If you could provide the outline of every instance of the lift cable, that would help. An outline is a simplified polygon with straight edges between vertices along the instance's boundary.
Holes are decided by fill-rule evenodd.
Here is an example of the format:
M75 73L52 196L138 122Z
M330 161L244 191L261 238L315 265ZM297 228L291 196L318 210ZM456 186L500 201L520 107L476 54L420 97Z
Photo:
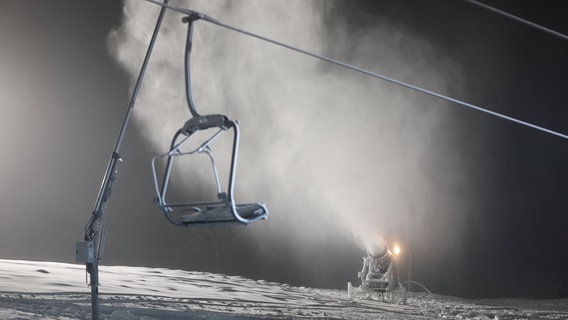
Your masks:
M162 6L178 12L186 14L195 18L203 20L227 29L265 41L305 55L361 73L379 79L416 91L451 102L503 119L537 130L568 140L568 135L555 131L521 120L509 116L457 99L426 89L377 73L372 72L346 63L317 54L253 33L225 24L206 15L195 11L163 4L154 0L144 0Z
M512 14L502 10L496 8L480 2L476 0L463 0L477 6L488 10L506 17L526 25L542 31L560 38L564 40L568 40L568 36L564 34L530 21Z

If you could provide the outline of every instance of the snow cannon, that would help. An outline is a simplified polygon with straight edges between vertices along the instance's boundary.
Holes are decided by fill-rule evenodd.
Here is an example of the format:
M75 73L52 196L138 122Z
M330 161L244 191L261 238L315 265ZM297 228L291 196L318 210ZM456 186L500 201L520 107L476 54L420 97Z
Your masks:
M367 256L378 258L385 256L389 250L387 246L385 244L381 243L377 243L377 244L372 245L367 248Z
M386 246L375 245L368 248L366 257L363 257L363 266L361 271L357 274L362 284L358 287L353 287L350 281L348 283L348 298L362 297L375 298L398 304L405 304L405 290L402 286L399 279L399 270L398 263L401 252L401 246L396 242L391 246L392 250Z

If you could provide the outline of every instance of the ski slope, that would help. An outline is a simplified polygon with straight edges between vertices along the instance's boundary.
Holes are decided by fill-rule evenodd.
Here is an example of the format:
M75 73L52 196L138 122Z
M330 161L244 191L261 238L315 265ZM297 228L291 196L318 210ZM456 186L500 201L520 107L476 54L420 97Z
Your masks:
M102 319L330 319L539 319L568 319L568 299L532 301L516 299L475 301L437 295L417 294L409 295L408 305L400 306L369 299L348 299L345 290L326 290L294 286L219 274L141 267L101 266L101 309ZM81 265L59 263L10 260L0 260L0 319L34 319L53 320L90 319L90 290L85 281L85 268Z

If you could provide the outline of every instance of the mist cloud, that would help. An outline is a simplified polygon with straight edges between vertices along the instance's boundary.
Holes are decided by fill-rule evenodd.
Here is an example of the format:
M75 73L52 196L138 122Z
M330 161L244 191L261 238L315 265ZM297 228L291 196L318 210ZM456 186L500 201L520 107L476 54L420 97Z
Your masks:
M460 203L467 189L459 154L454 153L455 142L445 130L450 119L442 102L284 49L199 21L195 25L192 59L194 97L200 113L221 113L241 122L242 136L237 179L237 200L266 202L271 212L269 220L256 227L255 237L262 239L257 249L262 253L291 247L302 264L314 247L335 245L346 241L363 248L380 239L391 241L398 239L455 253L463 224ZM310 51L324 53L358 66L443 93L459 92L459 65L445 57L436 47L390 24L386 16L363 28L353 28L358 22L335 19L333 24L329 23L333 3L321 1L174 1L170 4L203 12L219 20ZM181 24L181 14L167 12L135 110L135 121L157 153L165 152L173 135L189 117L184 94L183 57L187 24ZM159 11L157 6L141 1L125 1L123 24L109 36L109 45L115 57L135 81Z

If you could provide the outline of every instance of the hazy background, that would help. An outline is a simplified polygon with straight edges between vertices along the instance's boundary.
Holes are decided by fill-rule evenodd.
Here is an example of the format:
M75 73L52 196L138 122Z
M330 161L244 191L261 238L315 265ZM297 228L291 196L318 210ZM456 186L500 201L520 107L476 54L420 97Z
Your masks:
M568 243L566 141L314 60L202 22L196 22L193 67L194 96L199 110L204 113L222 113L241 121L242 137L237 180L237 200L266 202L271 212L270 219L250 226L179 228L169 225L152 203L151 157L166 150L172 135L189 117L183 94L183 55L186 26L178 13L168 12L121 154L125 160L107 210L108 238L104 263L169 267L227 273L308 286L344 288L347 281L355 281L366 243L378 237L403 243L403 278L412 254L412 277L436 292L467 296L524 296L555 297L568 295ZM1 161L0 254L4 258L73 261L73 243L82 239L82 229L89 216L154 24L159 8L143 2L4 1L0 3L0 99L3 112L0 142L5 155ZM200 10L220 20L316 52L566 133L567 42L458 1L302 1L274 2L171 1L177 5ZM543 6L532 2L494 1L494 5L565 33L567 29L558 1ZM193 195L205 189L193 184L179 192ZM187 181L202 184L207 176L186 176Z

